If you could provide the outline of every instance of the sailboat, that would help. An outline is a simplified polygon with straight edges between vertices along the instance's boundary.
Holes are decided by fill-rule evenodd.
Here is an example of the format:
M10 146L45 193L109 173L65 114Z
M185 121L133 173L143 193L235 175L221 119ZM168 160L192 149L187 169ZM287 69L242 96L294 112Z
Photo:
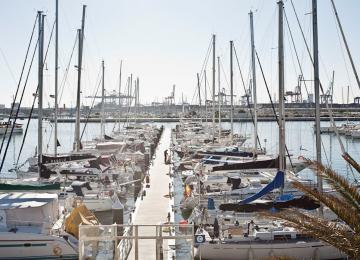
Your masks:
M346 257L341 251L321 241L308 236L291 227L287 227L284 223L250 215L243 214L232 218L227 222L225 222L226 218L215 219L211 229L200 226L197 230L195 236L197 243L196 255L206 259L264 259L270 257L284 257L294 259L338 259ZM240 201L239 206L245 205L257 200L259 205L253 205L254 211L261 210L261 203L258 199L263 197L267 193L274 189L280 189L280 201L292 201L293 199L284 195L285 155L285 135L284 92L284 57L283 34L283 0L278 1L279 15L279 45L278 49L279 59L279 166L278 171L273 181L263 188L260 192ZM214 203L210 200L207 207L211 210L214 210ZM316 1L313 1L313 14L316 19ZM223 206L219 210L227 210ZM277 201L272 204L276 205ZM243 208L240 212L244 212Z
M0 259L55 259L59 258L68 259L77 259L77 240L72 236L63 230L62 221L64 220L64 216L60 207L57 193L46 193L52 189L60 188L56 185L46 185L42 184L36 185L2 184L3 191L0 195L0 212L1 216L0 231ZM39 80L39 137L38 139L39 157L42 153L41 147L42 135L42 102L43 72L44 22L44 15L39 11L37 15L39 26ZM26 191L20 191L21 188ZM14 192L15 188L18 191ZM8 191L13 190L13 192Z

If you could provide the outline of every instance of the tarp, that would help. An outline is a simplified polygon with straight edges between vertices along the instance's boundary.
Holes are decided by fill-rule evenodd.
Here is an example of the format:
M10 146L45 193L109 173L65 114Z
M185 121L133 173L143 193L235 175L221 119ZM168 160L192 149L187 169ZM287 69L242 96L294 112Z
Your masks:
M278 171L274 179L261 190L257 193L239 202L240 205L247 204L260 198L267 194L273 190L284 186L284 176L285 176L284 172L280 171Z

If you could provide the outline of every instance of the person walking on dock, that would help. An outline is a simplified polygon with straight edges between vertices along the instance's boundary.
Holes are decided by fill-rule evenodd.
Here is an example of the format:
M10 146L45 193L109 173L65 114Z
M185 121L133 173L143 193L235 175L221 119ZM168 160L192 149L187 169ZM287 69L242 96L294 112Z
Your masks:
M168 152L167 148L164 152L164 163L167 164L167 160Z

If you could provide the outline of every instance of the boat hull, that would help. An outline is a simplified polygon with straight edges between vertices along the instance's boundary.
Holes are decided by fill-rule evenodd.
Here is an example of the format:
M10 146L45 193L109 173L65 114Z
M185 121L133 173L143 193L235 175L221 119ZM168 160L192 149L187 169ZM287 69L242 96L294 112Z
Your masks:
M306 242L288 243L284 242L272 243L228 243L212 244L207 242L196 248L196 256L208 260L226 260L269 259L269 257L284 257L292 259L341 259L347 257L337 249L329 245L327 245L319 241L315 241L313 242Z
M67 241L63 237L39 234L27 233L22 233L4 232L0 232L0 259L78 259L78 255L77 248L73 245L72 245Z

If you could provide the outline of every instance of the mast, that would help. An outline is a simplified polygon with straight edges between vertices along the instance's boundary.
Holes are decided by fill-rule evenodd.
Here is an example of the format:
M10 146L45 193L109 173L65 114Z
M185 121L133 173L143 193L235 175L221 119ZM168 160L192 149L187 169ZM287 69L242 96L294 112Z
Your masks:
M230 110L231 128L231 143L233 143L233 114L234 110L233 103L233 41L230 41L230 90L231 106Z
M38 53L38 89L39 87L38 94L38 169L39 177L41 177L42 153L43 155L42 149L43 139L42 132L43 124L42 126L43 112L43 62L43 58L44 30L44 16L41 11L38 11L38 32L39 36Z
M83 44L84 36L84 31L85 19L86 5L83 5L81 29L78 29L78 49L79 47L78 54L78 72L77 89L76 110L76 114L75 131L75 135L74 150L76 151L80 151L81 147L80 138L80 108L81 86L81 82L82 60Z
M251 49L252 69L252 75L253 97L254 117L254 157L256 157L256 155L258 148L258 135L257 114L257 103L256 82L256 72L255 55L255 51L254 32L253 17L253 13L251 10L249 14L250 16L250 21L251 41Z
M283 29L283 5L284 5L282 0L278 1L279 13L279 17L278 40L278 70L279 76L278 74L279 80L279 171L284 172L286 167L285 156L285 122L284 99L284 42L283 38L284 34ZM281 191L282 193L282 188Z
M216 37L215 33L212 37L212 47L213 55L212 60L213 58L212 71L212 96L213 120L213 126L212 124L213 130L213 143L215 139L215 61L215 45Z
M222 99L221 94L220 75L220 59L219 55L217 58L218 64L218 129L219 138L218 142L220 142L221 136L221 103Z
M100 134L101 138L104 138L105 130L104 126L105 120L105 86L104 78L105 76L105 71L104 60L102 60L102 90L101 107L101 130Z
M119 111L119 115L118 130L120 133L121 123L120 119L121 113L120 111L121 107L121 88L122 72L122 61L121 59L120 66L119 81L119 109L118 107Z
M204 74L205 88L205 114L206 124L208 121L208 114L207 99L207 83L206 70L204 70Z
M136 87L137 85L136 90L137 95L135 96L137 96L136 109L136 113L138 113L139 107L139 102L140 104L139 99L139 77L137 77L136 82Z
M200 84L200 80L199 73L197 73L197 85L198 89L199 103L199 112L201 116L201 105L202 105L201 101L201 97Z
M317 0L312 0L312 6L313 28L313 50L314 72L315 103L316 137L316 159L318 163L321 163L321 147L320 124L320 92L319 71L318 48L318 33L317 10ZM317 174L317 179L318 191L322 193L322 178L321 174Z
M338 15L337 10L335 6L335 4L333 0L331 0L332 6L333 7L337 22L345 45L353 71L353 72L355 76L358 87L360 88L360 82L355 66L350 50L344 33L340 20Z
M54 153L55 157L57 156L58 132L58 127L57 123L58 119L58 0L56 0L56 5L55 10L56 8L55 15L55 92L55 96L54 100L55 104L54 119L54 125L55 123L54 130Z

